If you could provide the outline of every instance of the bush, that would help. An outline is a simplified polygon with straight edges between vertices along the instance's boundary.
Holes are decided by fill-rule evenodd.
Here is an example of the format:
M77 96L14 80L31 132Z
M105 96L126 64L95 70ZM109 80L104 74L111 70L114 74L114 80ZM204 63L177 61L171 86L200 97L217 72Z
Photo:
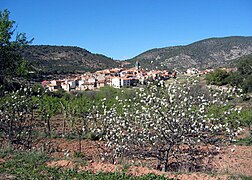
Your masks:
M100 139L101 137L101 135L96 133L91 132L87 134L87 138L92 141L96 141Z
M252 110L249 108L244 108L246 109L242 109L240 117L241 117L241 125L247 127L249 130L251 134L252 131L251 127L252 123ZM251 135L252 137L252 134Z
M249 56L245 56L239 59L237 65L237 72L231 72L229 73L223 70L219 69L217 69L210 73L206 75L206 80L208 84L219 85L219 86L222 85L230 84L232 86L236 86L242 88L244 92L252 92L252 55L247 55Z
M245 92L252 92L252 74L250 75L248 75L244 80L242 84L242 87Z
M225 70L217 69L213 71L206 75L206 79L208 84L219 85L219 86L222 85L226 85L228 82L227 78L229 77L229 72L228 74Z

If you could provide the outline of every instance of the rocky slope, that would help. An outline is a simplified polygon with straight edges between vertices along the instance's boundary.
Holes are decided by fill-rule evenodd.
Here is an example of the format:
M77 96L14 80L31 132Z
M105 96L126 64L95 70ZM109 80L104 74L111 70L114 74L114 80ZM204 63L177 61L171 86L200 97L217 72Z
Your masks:
M207 68L213 68L227 66L234 62L233 60L237 59L245 55L252 54L252 36L248 37L234 36L233 37L217 38L212 38L203 40L184 46L176 46L172 47L160 48L149 50L137 56L132 59L125 61L129 64L126 66L131 66L137 61L139 61L142 67L145 68L155 69L155 68L175 69L183 71L188 68L193 67L204 69Z

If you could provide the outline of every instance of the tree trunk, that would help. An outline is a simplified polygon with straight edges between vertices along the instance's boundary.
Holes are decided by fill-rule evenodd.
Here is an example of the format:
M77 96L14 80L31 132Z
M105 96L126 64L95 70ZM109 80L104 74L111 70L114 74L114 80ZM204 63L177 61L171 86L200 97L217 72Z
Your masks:
M164 166L162 171L165 172L167 172L168 168L168 154L169 154L168 150L165 151L164 160Z
M65 136L65 132L66 122L67 116L67 112L66 108L60 100L61 107L62 105L61 112L62 113L64 114L63 122L62 133L63 138Z
M12 138L13 140L12 136L13 130L13 122L12 118L15 116L13 115L14 116L10 118L9 126L9 130L8 135L9 135L9 139L11 142L12 144ZM14 113L13 112L13 114L14 114Z
M81 143L81 134L78 130L78 134L79 146L79 151L78 149L79 153L81 153L81 146L82 148Z
M162 160L158 159L158 164L157 162L156 168L157 170L161 170L161 161Z
M161 157L162 159L161 155L161 151L159 151L158 154L158 161L156 167L156 169L161 171L162 170L161 167Z
M50 122L50 118L47 118L47 128L49 137L51 137L51 129Z
M47 137L47 122L45 117L44 122L44 132Z
M65 118L63 118L63 136L65 136L65 132L66 122Z
M252 123L250 123L248 124L249 132L250 136L252 136L252 128L251 127Z

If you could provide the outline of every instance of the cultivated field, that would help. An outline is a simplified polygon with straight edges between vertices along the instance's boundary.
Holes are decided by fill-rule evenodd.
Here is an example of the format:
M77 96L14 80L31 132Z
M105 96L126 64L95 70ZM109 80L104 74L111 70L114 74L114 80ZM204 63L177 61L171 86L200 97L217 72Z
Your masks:
M1 99L1 120L0 179L110 179L237 179L250 179L252 175L252 141L249 127L251 120L251 103L240 90L234 88L223 90L209 89L201 78L195 78L188 81L184 79L172 80L165 85L159 84L133 89L116 90L112 88L105 88L100 91L71 95L63 93L52 94L37 88L22 90L10 93Z

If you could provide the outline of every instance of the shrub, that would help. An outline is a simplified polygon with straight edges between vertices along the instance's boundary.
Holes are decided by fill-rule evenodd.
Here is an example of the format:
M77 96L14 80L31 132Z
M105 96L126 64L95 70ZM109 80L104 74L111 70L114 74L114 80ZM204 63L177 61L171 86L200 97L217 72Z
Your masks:
M206 79L208 84L219 85L224 85L228 83L227 78L229 77L229 73L224 70L218 69L215 70L206 75Z
M101 137L101 135L91 132L87 134L87 138L90 140L95 141L99 140Z

